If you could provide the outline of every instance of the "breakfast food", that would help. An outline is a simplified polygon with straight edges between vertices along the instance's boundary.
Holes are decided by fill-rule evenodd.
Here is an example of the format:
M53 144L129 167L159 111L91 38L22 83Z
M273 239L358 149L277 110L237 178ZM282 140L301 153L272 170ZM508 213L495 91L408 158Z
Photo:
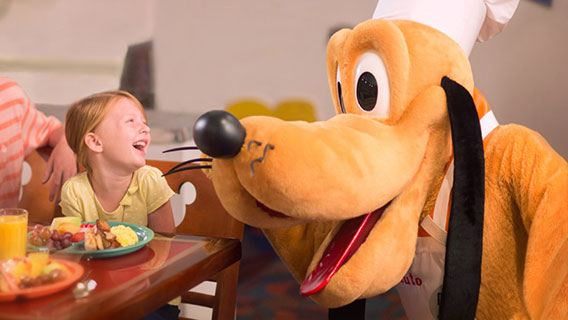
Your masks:
M64 280L70 273L69 269L64 265L55 261L50 260L49 252L31 252L24 258L18 258L8 259L0 263L0 292L8 292L55 283Z
M116 239L120 244L123 248L124 247L136 244L138 241L138 237L136 233L129 227L122 225L118 225L111 228L111 230L112 234L116 235Z
M108 223L102 220L97 220L94 227L84 227L84 246L86 251L110 249L129 246L138 243L138 238L135 232L129 227L121 225L115 226L111 228Z
M69 247L74 243L84 241L84 249L88 251L110 249L130 246L138 243L138 236L129 226L119 225L111 227L106 221L98 220L94 223L86 223L82 224L75 219L68 219L71 217L62 217L54 219L50 227L44 226L39 224L35 225L28 239L29 244L48 251L61 250Z

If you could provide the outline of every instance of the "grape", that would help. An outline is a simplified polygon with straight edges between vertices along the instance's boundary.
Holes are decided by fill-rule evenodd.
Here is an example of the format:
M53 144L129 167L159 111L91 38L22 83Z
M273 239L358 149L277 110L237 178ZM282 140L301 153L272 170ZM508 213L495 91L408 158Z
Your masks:
M46 247L50 249L56 248L54 246L54 241L52 239L48 239L45 244Z
M63 238L64 239L68 239L70 240L73 236L74 235L70 232L65 232L62 234Z
M57 250L61 250L63 249L62 245L60 241L54 241L54 248Z
M43 240L47 240L51 238L51 230L50 232L49 228L44 228L40 231L39 235Z
M51 235L51 239L55 241L59 240L60 239L60 235L58 231L57 230L53 230Z
M38 247L43 245L43 241L40 237L36 235L31 235L29 239L30 244L35 245L33 246L38 246Z
M67 239L63 239L61 242L62 248L66 248L70 246L71 245L71 241L70 240L66 238Z
M34 227L34 231L38 233L44 228L44 226L40 224L36 224Z

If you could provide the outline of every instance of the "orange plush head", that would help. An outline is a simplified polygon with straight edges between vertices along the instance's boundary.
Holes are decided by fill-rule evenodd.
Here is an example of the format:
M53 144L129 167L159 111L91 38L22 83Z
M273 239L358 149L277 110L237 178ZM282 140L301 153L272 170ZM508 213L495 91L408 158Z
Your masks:
M342 30L331 38L328 48L328 72L337 115L330 120L312 123L283 121L272 117L254 116L238 121L215 111L196 121L193 138L203 151L213 157L210 174L219 198L231 215L244 222L263 229L274 247L295 277L304 284L303 293L326 306L337 307L357 299L373 296L390 289L401 280L413 260L419 223L432 209L437 191L452 153L446 94L441 85L442 78L446 76L473 93L473 81L467 57L456 43L442 33L424 25L407 21L369 20L350 30ZM322 259L326 249L337 235L354 232L346 226L351 224L355 227L367 226L358 246L351 248L348 259L335 263L334 275L323 283L311 284L308 278Z

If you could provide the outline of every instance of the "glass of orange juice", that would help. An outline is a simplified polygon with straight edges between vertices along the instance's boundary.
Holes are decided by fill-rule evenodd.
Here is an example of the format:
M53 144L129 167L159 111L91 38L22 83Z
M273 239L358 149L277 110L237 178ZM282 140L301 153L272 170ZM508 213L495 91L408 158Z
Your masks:
M7 208L3 209L0 209L0 259L7 259L17 257L24 257L26 253L27 237L27 229L28 213L25 209L15 208Z

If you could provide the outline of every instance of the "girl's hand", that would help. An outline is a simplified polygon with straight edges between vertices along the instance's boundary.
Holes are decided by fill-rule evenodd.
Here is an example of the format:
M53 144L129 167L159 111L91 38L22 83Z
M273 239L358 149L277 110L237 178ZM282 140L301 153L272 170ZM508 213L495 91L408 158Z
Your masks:
M77 173L77 165L75 155L68 145L64 135L59 132L55 132L51 135L58 135L58 138L55 144L48 160L45 175L42 183L45 183L52 178L49 200L53 201L56 195L58 195L57 202L59 202L59 191L65 181ZM56 130L57 131L62 130L62 127ZM50 143L52 140L50 137Z

